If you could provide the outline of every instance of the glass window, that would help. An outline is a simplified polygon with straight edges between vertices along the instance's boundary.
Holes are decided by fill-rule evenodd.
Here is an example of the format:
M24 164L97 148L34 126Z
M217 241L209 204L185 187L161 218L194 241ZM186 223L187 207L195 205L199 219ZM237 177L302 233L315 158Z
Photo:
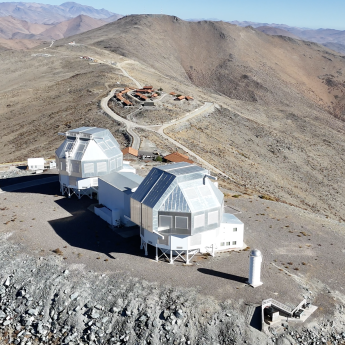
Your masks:
M175 227L179 229L188 229L188 217L186 217L176 216L175 219Z
M225 246L225 242L221 242L220 245L221 246Z
M172 216L159 215L159 226L160 230L167 229L171 229L172 227Z
M231 242L226 242L226 246L230 246L231 244Z
M237 241L232 241L232 245L236 245L237 243Z
M237 232L237 228L233 228L233 232Z

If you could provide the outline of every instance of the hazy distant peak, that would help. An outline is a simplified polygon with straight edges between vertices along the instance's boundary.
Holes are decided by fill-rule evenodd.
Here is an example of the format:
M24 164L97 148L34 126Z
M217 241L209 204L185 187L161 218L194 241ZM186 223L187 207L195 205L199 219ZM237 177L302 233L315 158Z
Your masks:
M113 21L122 16L119 15L104 9L96 9L90 6L83 5L75 2L65 2L58 6L54 5L20 2L7 2L5 3L0 3L0 17L10 16L33 23L48 24L58 23L75 17L79 15L83 14L96 19L106 19L110 17L109 21Z

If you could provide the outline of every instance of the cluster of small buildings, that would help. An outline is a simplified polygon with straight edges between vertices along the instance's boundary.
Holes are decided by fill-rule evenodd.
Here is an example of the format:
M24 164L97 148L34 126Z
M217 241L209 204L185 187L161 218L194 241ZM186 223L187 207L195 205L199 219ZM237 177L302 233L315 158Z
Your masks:
M153 89L153 86L145 86L141 89L138 89L134 90L133 96L139 99L140 100L148 102L149 100L157 97L160 95ZM151 103L146 105L149 105L154 106L154 102L149 102Z
M122 103L123 106L132 106L133 104L127 99L122 96L132 90L129 88L127 88L125 89L124 90L120 92L115 94L115 96L116 100L117 100Z
M185 100L190 101L194 100L194 98L190 96L178 95L177 93L173 92L171 92L170 95L174 96L176 101L180 101Z
M205 169L187 162L182 162L154 167L145 178L137 175L135 169L123 160L123 155L117 142L108 129L81 127L61 134L65 136L65 140L56 151L56 161L59 171L60 191L70 197L73 193L80 199L84 194L92 198L96 193L99 203L94 212L113 226L131 226L138 225L138 233L141 239L141 246L148 255L148 244L156 248L156 261L162 256L167 257L171 264L177 258L181 258L188 264L192 256L199 252L213 255L217 251L242 248L244 225L236 216L224 212L224 195L219 189L215 178Z

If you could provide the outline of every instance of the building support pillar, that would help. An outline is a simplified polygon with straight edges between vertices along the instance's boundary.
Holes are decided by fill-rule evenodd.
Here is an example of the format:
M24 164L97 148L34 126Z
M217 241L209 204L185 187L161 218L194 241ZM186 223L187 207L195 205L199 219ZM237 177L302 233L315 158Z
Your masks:
M158 263L159 256L158 258L158 248L156 243L156 255L155 259Z

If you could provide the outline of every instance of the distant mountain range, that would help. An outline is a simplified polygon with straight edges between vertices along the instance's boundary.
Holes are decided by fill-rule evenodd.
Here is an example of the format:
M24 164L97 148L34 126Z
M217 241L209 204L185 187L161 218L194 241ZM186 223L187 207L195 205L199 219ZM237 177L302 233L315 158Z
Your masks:
M77 17L63 21L57 24L42 24L32 23L9 16L5 17L0 17L0 38L7 39L24 39L47 40L55 40L67 37L93 29L101 26L107 24L107 22L99 19L95 19L85 15L78 15Z
M302 40L315 42L323 45L329 48L339 52L345 55L345 31L340 30L328 29L315 29L292 27L287 25L281 24L276 24L260 23L245 21L240 22L238 21L233 21L229 23L244 27L251 26L255 29L270 35L280 35Z
M115 21L124 16L103 9L96 9L90 6L83 5L73 2L66 2L59 5L51 5L35 3L15 2L4 2L0 4L0 38L4 39L21 40L26 39L43 40L58 39L63 38L97 28L110 22ZM294 27L283 24L265 23L261 23L249 21L230 21L229 23L242 27L251 26L257 30L269 35L277 35L314 42L321 44L340 53L345 54L345 31L329 29L319 29L315 30L307 28L302 28ZM216 19L189 19L190 22L205 21L216 21ZM32 44L20 44L16 42L15 47L28 47ZM11 46L11 42L6 45Z
M55 40L68 37L74 35L97 28L122 17L123 16L103 9L96 9L90 6L86 6L73 2L67 2L58 6L34 3L14 2L8 2L6 3L0 3L0 50L7 49L27 49L39 44L43 41L50 40Z
M73 2L67 2L58 6L54 5L20 2L4 2L0 4L0 17L12 16L12 17L32 23L45 24L55 24L82 15L86 15L92 18L99 19L106 19L112 16L112 21L121 17L121 15L102 9L96 9L90 6L83 5Z

